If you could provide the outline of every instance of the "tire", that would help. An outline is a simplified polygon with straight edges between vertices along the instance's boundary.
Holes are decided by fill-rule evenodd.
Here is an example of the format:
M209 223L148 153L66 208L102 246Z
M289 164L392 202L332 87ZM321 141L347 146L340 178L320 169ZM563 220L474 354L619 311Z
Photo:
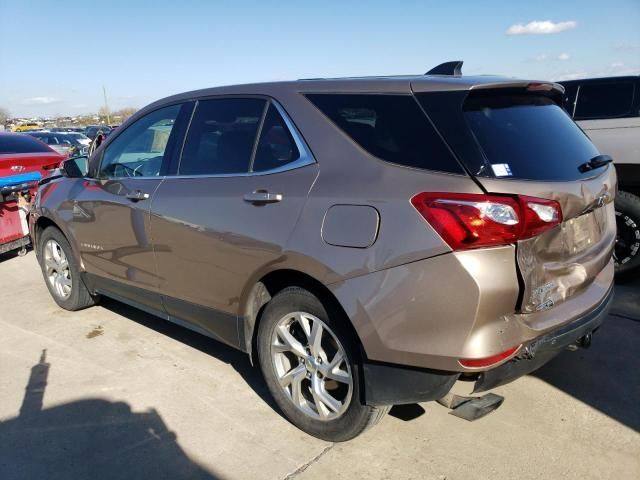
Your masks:
M257 338L257 348L260 367L271 394L286 418L300 429L315 437L333 442L350 440L374 425L387 413L390 407L372 407L361 403L361 388L360 357L352 333L338 320L338 315L329 315L322 303L309 291L296 287L288 287L277 294L266 306L260 321ZM320 338L319 348L312 342L313 338ZM294 342L282 340L287 336L287 331ZM297 348L296 353L289 347L293 344ZM327 399L328 394L333 400L326 403ZM314 330L318 324L322 329ZM320 336L313 334L319 332Z
M640 267L640 197L624 191L619 191L616 197L615 203L616 219L618 231L614 253L616 275L622 276L626 275Z
M91 295L81 278L78 263L66 238L58 228L49 227L44 230L40 236L38 248L38 258L46 285L54 300L61 308L72 311L80 310L95 305L100 297Z

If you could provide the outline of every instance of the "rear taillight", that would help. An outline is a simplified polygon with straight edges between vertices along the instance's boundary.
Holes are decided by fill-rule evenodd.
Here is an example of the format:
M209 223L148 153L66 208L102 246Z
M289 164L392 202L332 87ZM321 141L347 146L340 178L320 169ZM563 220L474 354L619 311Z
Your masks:
M48 171L53 170L60 167L62 164L62 162L58 161L56 163L48 164L42 166L42 169Z
M509 244L538 235L560 223L562 219L561 206L555 201L520 195L510 196L475 194L426 192L415 195L410 201L416 209L449 245L454 251Z

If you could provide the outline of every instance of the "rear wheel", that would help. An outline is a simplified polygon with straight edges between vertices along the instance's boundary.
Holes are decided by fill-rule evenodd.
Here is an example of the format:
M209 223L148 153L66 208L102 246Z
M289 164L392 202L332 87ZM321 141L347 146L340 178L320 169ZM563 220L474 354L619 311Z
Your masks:
M48 227L41 233L39 241L39 260L46 285L56 303L64 309L73 311L78 310L94 305L99 298L91 295L81 279L78 264L67 240L60 230L54 227Z
M617 274L625 274L639 267L640 267L640 198L628 192L619 191L615 201L615 205L617 228L617 235L614 256L616 271Z
M330 441L344 441L353 438L378 422L387 412L389 407L378 408L361 404L358 357L348 330L328 314L321 302L307 290L291 286L277 294L267 305L262 316L257 339L257 344L260 366L271 394L286 417L299 428L313 436Z

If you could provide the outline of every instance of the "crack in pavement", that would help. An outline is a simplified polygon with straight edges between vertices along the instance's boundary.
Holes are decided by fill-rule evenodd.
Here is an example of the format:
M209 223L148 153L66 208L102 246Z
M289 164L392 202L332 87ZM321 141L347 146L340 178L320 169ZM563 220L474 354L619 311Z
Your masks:
M283 480L290 480L294 478L304 471L310 466L317 462L323 456L335 446L335 442L329 445L313 458L299 467L294 471L288 474Z

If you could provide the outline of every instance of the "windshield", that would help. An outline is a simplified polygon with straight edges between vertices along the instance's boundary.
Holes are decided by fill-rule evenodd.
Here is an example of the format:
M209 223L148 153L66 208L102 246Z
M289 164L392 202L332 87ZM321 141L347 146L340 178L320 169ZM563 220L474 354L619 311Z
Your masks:
M597 149L560 106L551 99L540 95L514 94L502 94L496 93L471 96L466 100L464 107L464 117L482 150L488 164L485 173L491 176L535 180L569 181L594 176L594 171L581 173L578 167L599 154Z
M33 133L30 135L36 138L49 145L58 146L80 145L78 140L65 133L64 134L54 133Z

